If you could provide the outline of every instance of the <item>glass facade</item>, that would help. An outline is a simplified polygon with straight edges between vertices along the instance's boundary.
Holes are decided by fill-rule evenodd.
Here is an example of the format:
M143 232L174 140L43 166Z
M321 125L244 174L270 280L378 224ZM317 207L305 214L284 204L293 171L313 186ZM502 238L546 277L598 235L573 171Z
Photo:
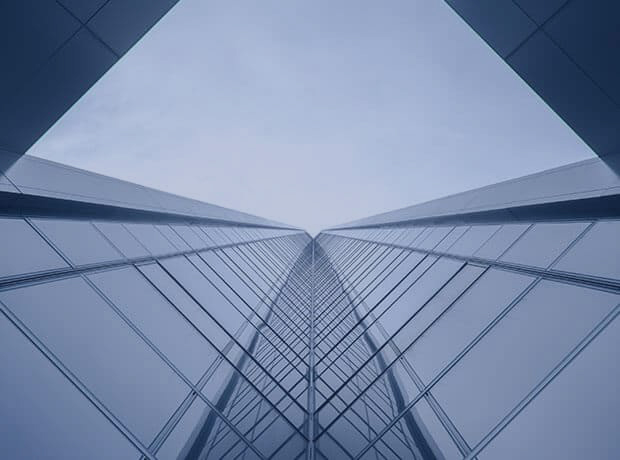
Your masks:
M383 459L540 458L618 458L620 449L612 429L619 408L616 387L620 280L619 221L610 219L457 225L402 224L328 230L313 238L301 230L242 224L233 225L10 216L0 218L3 250L0 284L0 338L5 370L1 375L2 421L0 452L3 458L33 458L43 448L48 458L268 459L325 458Z

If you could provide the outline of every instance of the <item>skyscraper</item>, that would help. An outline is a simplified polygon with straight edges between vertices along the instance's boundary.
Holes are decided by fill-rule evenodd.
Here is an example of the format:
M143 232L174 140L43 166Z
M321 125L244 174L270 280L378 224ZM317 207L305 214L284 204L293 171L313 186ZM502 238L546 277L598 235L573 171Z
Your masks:
M294 227L21 154L175 2L69 1L4 4L4 27L27 37L3 83L0 136L0 349L3 371L0 375L1 458L297 459L425 459L618 458L620 450L614 428L620 409L617 393L620 295L620 181L615 160L619 108L613 98L615 63L604 58L619 29L610 26L616 6L606 1L532 2L525 1L449 2L603 158L585 161L326 229L314 238ZM588 56L563 27L597 30L587 47L602 47L600 55ZM558 57L556 86L544 86L547 61L536 50ZM604 104L587 90L593 86L610 100Z

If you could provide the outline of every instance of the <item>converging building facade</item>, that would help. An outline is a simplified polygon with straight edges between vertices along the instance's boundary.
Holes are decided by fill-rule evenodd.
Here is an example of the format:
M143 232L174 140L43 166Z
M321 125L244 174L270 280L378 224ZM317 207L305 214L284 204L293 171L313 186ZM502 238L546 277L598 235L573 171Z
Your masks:
M599 157L326 229L314 238L299 228L25 155L24 151L176 2L170 1L27 1L0 6L2 26L20 36L23 55L6 53L5 61L16 63L1 82L0 135L0 413L0 458L15 459L438 459L619 459L620 447L615 428L620 411L617 383L620 378L620 179L617 166L620 113L615 95L618 67L605 52L587 56L582 47L610 47L620 30L612 24L617 5L604 1L453 1L449 2L598 153ZM548 85L546 52L556 58L557 86ZM574 26L598 32L581 42L563 32Z

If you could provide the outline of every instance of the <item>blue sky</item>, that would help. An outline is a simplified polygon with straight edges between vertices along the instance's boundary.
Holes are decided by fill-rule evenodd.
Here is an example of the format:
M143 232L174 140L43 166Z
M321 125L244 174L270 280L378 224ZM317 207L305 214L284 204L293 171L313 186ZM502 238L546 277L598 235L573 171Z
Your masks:
M304 227L313 233L325 227L595 156L588 148L442 0L390 0L386 2L363 0L264 1L183 0L85 95L28 153L123 179Z

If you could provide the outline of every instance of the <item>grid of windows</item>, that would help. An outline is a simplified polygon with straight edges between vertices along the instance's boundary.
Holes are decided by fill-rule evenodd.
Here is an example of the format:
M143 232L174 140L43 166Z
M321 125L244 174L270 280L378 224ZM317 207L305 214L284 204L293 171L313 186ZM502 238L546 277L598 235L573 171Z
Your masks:
M616 457L620 452L613 436L603 431L617 412L615 351L619 338L616 317L620 309L620 258L616 242L620 223L614 220L463 225L382 227L325 231L312 240L305 232L260 227L2 217L3 250L11 257L0 265L0 341L6 370L0 378L3 418L0 452L3 458L31 458L43 447L52 458L269 459L328 458L378 459L547 458L561 452L563 458Z
M448 459L587 458L617 458L620 448L610 429L620 408L616 394L618 330L616 317L620 311L620 249L617 245L620 222L612 220L563 222L536 222L529 224L384 227L336 230L322 233L317 240L346 287L345 320L331 327L338 338L319 359L317 370L330 394L318 408L320 416L319 444L328 458L444 458ZM333 371L351 363L354 349L363 359L339 375Z

